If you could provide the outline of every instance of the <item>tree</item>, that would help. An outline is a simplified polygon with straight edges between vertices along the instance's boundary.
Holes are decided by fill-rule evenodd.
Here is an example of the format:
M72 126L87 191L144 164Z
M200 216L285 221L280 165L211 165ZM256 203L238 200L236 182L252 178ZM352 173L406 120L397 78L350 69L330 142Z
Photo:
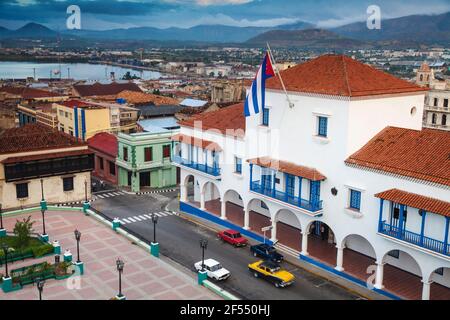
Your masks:
M32 229L34 222L31 221L31 216L29 216L29 217L25 219L25 218L21 221L17 220L17 221L13 230L14 233L16 237L16 248L20 249L25 248L28 244L31 237L30 237Z

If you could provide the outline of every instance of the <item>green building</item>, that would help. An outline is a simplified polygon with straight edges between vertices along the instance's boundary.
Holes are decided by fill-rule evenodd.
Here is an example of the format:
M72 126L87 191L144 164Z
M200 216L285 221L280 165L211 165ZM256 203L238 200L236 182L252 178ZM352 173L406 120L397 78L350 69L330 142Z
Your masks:
M132 192L142 192L142 188L165 188L177 185L177 168L171 165L172 147L171 137L174 131L168 130L168 131L157 133L150 133L150 132L130 134L119 133L118 138L118 156L116 161L118 168L118 183L119 187L127 186L130 187Z

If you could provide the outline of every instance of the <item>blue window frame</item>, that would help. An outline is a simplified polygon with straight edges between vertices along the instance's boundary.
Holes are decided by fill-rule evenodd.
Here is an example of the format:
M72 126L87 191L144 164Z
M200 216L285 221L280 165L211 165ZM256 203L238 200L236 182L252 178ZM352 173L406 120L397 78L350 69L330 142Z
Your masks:
M292 175L288 174L286 178L287 179L286 184L286 190L287 194L289 197L293 197L295 192L295 177Z
M242 159L237 157L235 157L235 172L241 174L242 172Z
M323 137L327 137L327 130L328 118L326 117L320 117L319 115L318 120L318 135Z
M352 190L351 188L350 193L350 208L360 211L361 197L361 192L356 190Z
M269 109L265 107L263 107L262 114L262 124L265 126L269 126Z

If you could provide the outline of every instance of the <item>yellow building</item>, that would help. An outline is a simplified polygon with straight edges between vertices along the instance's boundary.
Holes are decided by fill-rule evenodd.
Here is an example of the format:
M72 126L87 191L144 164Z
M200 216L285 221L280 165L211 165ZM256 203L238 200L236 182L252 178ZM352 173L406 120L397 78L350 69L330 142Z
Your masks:
M44 198L49 204L83 201L90 198L91 172L94 167L93 153L89 151L87 144L66 134L39 124L27 124L22 127L7 129L0 136L0 202L4 209L9 209L39 205L40 201Z
M96 104L78 100L69 100L59 103L55 103L55 105L57 112L59 130L81 139L85 141L99 132L110 132L111 130L110 108Z

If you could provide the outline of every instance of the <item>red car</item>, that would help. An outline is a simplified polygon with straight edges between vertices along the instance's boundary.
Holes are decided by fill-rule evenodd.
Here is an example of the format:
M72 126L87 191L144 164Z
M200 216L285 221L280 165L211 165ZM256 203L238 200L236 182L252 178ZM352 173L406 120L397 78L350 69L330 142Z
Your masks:
M234 230L226 230L218 233L218 237L222 240L231 244L237 247L243 246L247 245L248 240L245 238L238 232Z

